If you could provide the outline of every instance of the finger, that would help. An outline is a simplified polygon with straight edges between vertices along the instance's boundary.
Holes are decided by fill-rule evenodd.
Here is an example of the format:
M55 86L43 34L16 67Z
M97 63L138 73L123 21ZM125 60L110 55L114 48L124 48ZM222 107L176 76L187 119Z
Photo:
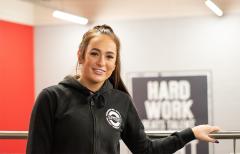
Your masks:
M215 139L208 136L206 136L206 139L205 137L206 141L214 143L218 143L218 140Z
M211 132L215 132L220 131L220 127L216 126L212 126L211 131Z

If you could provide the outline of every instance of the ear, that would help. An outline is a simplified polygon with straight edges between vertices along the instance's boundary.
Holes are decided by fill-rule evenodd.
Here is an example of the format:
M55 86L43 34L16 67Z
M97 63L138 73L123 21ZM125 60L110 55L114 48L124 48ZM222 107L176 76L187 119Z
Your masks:
M82 52L81 53L80 48L77 53L78 59L78 63L81 64L83 63Z

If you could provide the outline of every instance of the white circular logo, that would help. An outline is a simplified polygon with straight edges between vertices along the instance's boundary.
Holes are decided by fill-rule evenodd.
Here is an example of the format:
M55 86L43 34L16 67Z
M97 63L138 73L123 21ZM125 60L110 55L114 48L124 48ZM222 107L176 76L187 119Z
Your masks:
M108 109L108 111L106 113L106 119L111 126L116 129L119 129L122 121L120 113L116 110L114 109Z

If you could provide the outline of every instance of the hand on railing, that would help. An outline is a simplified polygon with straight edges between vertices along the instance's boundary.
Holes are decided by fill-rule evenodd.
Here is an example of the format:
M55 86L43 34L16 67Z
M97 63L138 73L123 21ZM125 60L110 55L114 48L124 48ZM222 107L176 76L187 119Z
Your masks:
M194 134L196 138L196 139L209 142L215 143L219 143L219 141L214 138L209 136L211 134L209 133L217 132L221 129L220 128L216 126L204 125L199 125L192 128Z

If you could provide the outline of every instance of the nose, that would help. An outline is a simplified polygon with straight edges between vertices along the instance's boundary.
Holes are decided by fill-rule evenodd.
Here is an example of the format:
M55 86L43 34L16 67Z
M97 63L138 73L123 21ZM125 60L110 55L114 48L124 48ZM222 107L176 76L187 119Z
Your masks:
M99 66L104 66L105 64L105 58L102 54L101 56L99 56L97 63Z

